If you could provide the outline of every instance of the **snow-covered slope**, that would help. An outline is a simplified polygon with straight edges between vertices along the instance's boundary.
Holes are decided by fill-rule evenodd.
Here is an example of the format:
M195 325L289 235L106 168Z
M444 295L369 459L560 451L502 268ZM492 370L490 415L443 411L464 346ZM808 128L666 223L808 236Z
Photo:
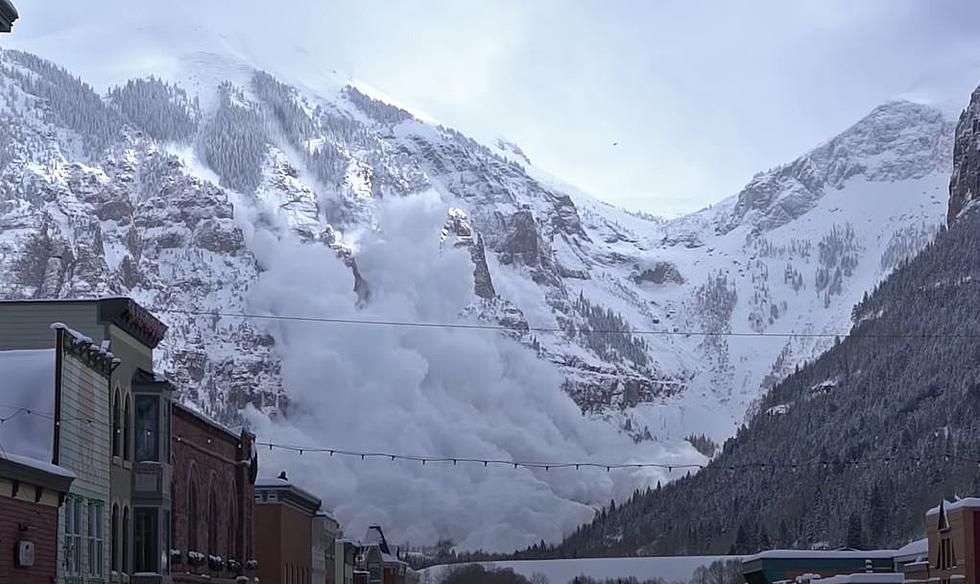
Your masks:
M845 334L849 328L851 306L903 260L918 252L933 236L943 222L953 126L940 112L922 104L899 101L882 105L835 138L790 163L757 175L740 193L698 213L668 221L625 212L585 197L578 197L586 232L603 250L593 256L605 260L596 283L612 282L605 289L630 287L631 293L606 296L608 306L623 306L623 296L646 308L647 318L631 315L633 327L671 331L673 336L651 335L651 353L671 376L684 382L685 390L675 397L640 406L635 414L646 424L670 435L696 430L722 439L732 431L760 391L830 346L834 334ZM583 287L589 297L602 293ZM737 336L705 336L717 332Z
M719 337L716 332L817 333L846 330L852 304L897 263L926 243L945 213L943 192L952 126L931 108L902 101L884 105L838 137L786 166L761 174L738 195L700 213L670 221L628 213L603 204L537 171L517 147L508 143L482 144L329 79L314 85L291 85L253 67L247 56L218 49L168 59L159 79L121 80L104 96L64 71L31 55L5 50L0 60L0 296L7 298L128 294L159 314L172 327L161 349L161 365L177 381L183 396L219 418L247 418L264 436L295 444L489 458L693 462L704 459L681 439L690 433L727 437L764 386L832 342L822 337ZM638 469L586 476L537 471L437 470L350 461L324 477L319 459L266 457L308 480L355 530L380 520L399 537L422 541L451 536L465 546L498 549L557 539L591 514L591 506L672 474ZM501 325L500 332L358 326L213 316L216 312L428 322L470 321ZM412 482L410 497L398 486Z

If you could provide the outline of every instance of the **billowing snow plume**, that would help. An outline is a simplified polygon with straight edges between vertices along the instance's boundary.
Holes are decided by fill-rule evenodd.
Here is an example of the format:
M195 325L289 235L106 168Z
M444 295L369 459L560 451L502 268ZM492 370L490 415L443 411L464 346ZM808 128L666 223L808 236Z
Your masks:
M521 460L697 461L694 449L670 452L651 442L637 445L610 425L585 418L573 401L560 389L561 379L554 367L536 358L531 350L495 332L280 321L271 321L267 328L284 349L283 376L291 402L287 419L274 422L256 411L251 416L261 440L353 450ZM390 527L396 540L428 541L451 536L465 548L504 550L537 542L542 537L555 540L592 516L592 505L627 495L636 485L661 478L659 471L531 470L462 463L458 465L332 457L327 453L302 455L275 450L262 452L265 473L286 469L290 477L322 496L353 534L374 521ZM433 192L383 203L379 213L379 231L365 235L359 243L358 266L371 287L372 301L359 310L350 270L330 250L259 231L251 244L266 270L252 290L251 311L346 319L453 322L472 298L472 265L466 250L440 247L439 233L448 208Z

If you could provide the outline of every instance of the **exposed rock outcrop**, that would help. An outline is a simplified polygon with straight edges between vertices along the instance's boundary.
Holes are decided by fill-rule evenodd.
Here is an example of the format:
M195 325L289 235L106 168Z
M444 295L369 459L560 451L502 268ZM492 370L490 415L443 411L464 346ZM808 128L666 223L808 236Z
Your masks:
M947 223L952 224L963 210L980 195L980 86L973 93L968 107L961 113L956 129L953 152L953 170L949 185L949 200L947 218Z

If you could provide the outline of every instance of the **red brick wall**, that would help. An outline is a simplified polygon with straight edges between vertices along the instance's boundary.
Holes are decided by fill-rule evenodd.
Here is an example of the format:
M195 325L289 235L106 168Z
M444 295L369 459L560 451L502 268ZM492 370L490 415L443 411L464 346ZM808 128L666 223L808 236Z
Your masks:
M312 518L298 510L281 503L266 503L256 506L256 528L263 536L258 542L257 558L259 562L258 578L264 584L284 584L309 583L312 572Z
M972 577L975 579L980 573L980 511L973 511L973 527L972 531L973 543L973 549L968 551L966 555L962 560L967 566L968 578Z
M0 584L51 584L56 576L57 548L57 508L4 497L0 497ZM15 546L18 539L25 539L33 541L35 545L35 565L30 568L15 568ZM26 532L18 530L21 523L29 528Z
M188 551L189 526L196 530L197 551L243 562L255 558L254 541L254 488L248 477L248 463L251 450L250 437L246 435L244 443L218 428L178 407L172 409L172 453L173 475L172 496L173 546L182 552L185 559ZM197 517L189 517L189 495L191 480L196 485L197 501ZM211 489L215 492L217 504L217 526L209 526ZM209 549L210 528L215 528L216 549ZM175 571L184 571L179 566Z

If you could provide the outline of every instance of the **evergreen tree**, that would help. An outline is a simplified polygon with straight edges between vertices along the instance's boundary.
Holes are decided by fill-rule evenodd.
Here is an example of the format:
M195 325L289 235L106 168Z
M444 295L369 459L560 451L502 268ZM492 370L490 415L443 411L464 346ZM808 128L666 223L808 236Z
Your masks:
M848 523L845 546L853 549L864 549L864 540L861 516L855 513L850 516Z
M788 526L785 517L780 517L777 546L781 548L788 548L792 546L792 539L790 535Z
M772 548L772 546L767 529L766 529L765 525L760 523L759 528L758 537L757 535L758 546L760 550L767 550Z

